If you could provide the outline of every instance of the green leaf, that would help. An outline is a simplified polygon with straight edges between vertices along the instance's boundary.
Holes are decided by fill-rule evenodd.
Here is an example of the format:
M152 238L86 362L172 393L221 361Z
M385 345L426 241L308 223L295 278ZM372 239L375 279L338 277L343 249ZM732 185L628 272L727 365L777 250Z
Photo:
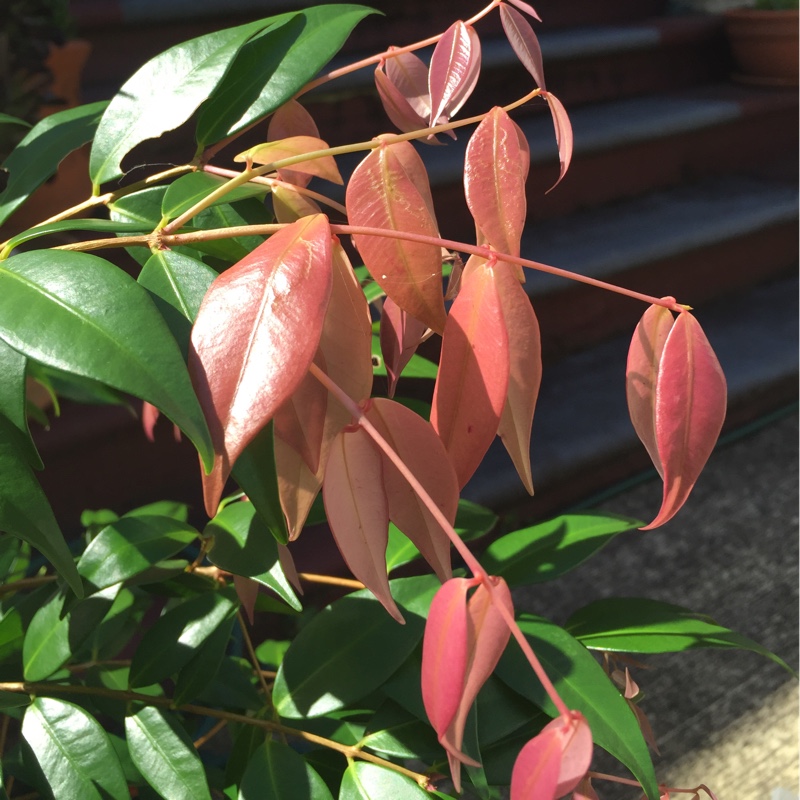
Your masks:
M131 510L124 515L125 517L142 516L165 516L177 521L185 523L188 519L188 514L189 508L187 504L174 501L164 500L166 501L156 501ZM117 520L115 519L110 519L104 524L109 524Z
M92 232L125 234L148 233L151 229L136 223L125 223L112 220L82 219L70 219L36 226L20 233L9 239L6 245L6 253L22 244L47 235L68 231L88 231Z
M151 402L183 429L195 445L209 469L213 459L209 433L179 350L145 290L123 272L102 259L83 253L63 251L34 251L13 256L0 265L0 337L28 357L62 370L96 380Z
M27 121L11 115L4 113L0 113L0 125L16 125L25 127L29 128L32 126Z
M237 460L232 471L232 476L243 490L276 541L286 545L289 536L285 517L281 508L278 487L277 467L275 462L273 425L270 421L254 438Z
M84 710L74 704L54 698L37 697L26 710L22 725L22 735L32 750L56 798L80 798L84 800L127 800L129 793L119 760L100 724Z
M137 515L123 517L103 528L87 547L78 563L78 572L89 584L98 589L118 583L140 573L159 562L179 552L199 537L199 532L191 526L166 516Z
M146 706L135 714L125 718L126 739L133 763L150 785L166 800L210 800L210 793L203 765L192 742L183 730L158 708Z
M58 112L46 117L34 126L6 159L2 166L9 172L8 184L0 194L0 224L6 221L31 193L55 173L60 162L71 152L92 139L107 102L103 101Z
M429 763L442 757L442 748L430 724L421 720L393 701L387 700L369 721L366 733L360 743L361 747L368 749L387 757L398 758L416 758Z
M215 679L225 654L236 617L232 615L219 626L203 643L189 662L181 668L176 680L173 695L173 701L177 705L192 701L198 695Z
M208 195L228 182L226 178L203 172L190 172L176 180L168 186L163 198L161 211L164 219L172 219L179 216L202 200ZM269 187L263 184L249 183L235 188L222 197L218 199L214 205L225 203L229 204L250 197L263 197L269 191Z
M220 707L230 710L253 711L259 714L264 712L265 700L256 688L252 665L248 660L231 656L224 656L214 681L208 684L196 701L207 706Z
M239 787L248 763L255 752L265 742L267 734L265 730L255 726L245 724L238 726L238 734L233 723L228 725L231 730L231 735L234 739L225 764L225 785ZM234 789L234 798L238 797L238 791Z
M222 204L213 206L196 215L190 226L182 230L205 230L252 225L266 224L274 221L263 202L255 198L250 198L231 204ZM193 242L193 247L208 257L212 257L221 263L211 265L221 271L245 257L267 238L261 235L251 234L225 239Z
M204 536L213 538L213 543L208 552L208 558L215 565L236 575L249 577L274 591L295 610L302 610L302 606L284 573L279 560L277 545L270 531L256 511L252 503L242 501L228 504L209 522L204 531Z
M82 595L82 584L73 560L46 497L27 462L24 452L19 449L14 440L17 436L16 430L4 417L0 415L0 475L4 476L0 484L0 529L27 542L40 551L53 565L77 594Z
M95 186L122 176L121 161L136 145L176 128L185 122L207 98L224 76L237 53L248 39L271 24L271 18L208 34L174 46L151 59L130 78L110 102L98 125L90 156L90 175Z
M193 658L198 649L219 626L236 614L238 602L232 588L202 593L182 602L161 616L150 629L146 631L133 657L130 672L130 684L133 688L147 686L158 682L174 674Z
M697 648L734 648L752 651L772 660L794 675L794 670L784 661L756 642L716 623L713 619L682 607L644 598L610 598L597 601L575 612L564 627L587 648L634 653L655 653L680 652Z
M120 586L116 584L83 600L64 615L65 604L72 598L60 592L55 595L35 613L26 632L23 647L24 678L28 681L37 681L48 677L60 669L92 634L111 608Z
M107 614L75 654L76 659L80 662L89 661L100 661L115 657L131 639L137 631L139 621L137 612L142 604L130 589L123 587L116 596Z
M403 378L433 379L437 378L438 368L436 364L415 353L404 368L402 374ZM373 335L371 339L371 349L374 375L386 377L387 373L380 347L379 336Z
M490 574L503 577L511 587L537 583L557 578L579 565L620 533L641 527L642 523L633 519L617 516L586 513L565 515L503 536L491 544L482 557L482 563Z
M203 147L240 131L274 111L295 95L335 55L359 21L375 11L362 6L340 4L319 6L273 18L275 24L247 43L237 55L229 72L214 90L199 114L196 136L197 142Z
M43 464L30 435L26 410L26 374L27 358L0 339L0 375L4 376L0 384L0 412L16 431L14 434L19 451L25 454L26 460L34 469L42 470Z
M320 716L353 703L382 685L405 660L422 638L425 617L433 596L440 584L434 575L390 581L393 597L403 613L407 624L399 626L367 590L348 595L324 609L305 626L289 648L278 671L273 691L273 706L282 717L297 718Z
M354 761L348 767L342 779L338 800L385 800L389 798L396 800L429 800L430 795L410 778L395 771L378 765L360 761Z
M303 757L286 745L274 740L268 740L252 754L242 778L238 796L239 800L260 800L267 797L271 800L334 800L325 783L312 767L307 764Z
M52 585L44 585L29 593L19 593L3 601L3 615L0 621L0 663L12 670L12 674L17 675L22 671L21 653L25 634L34 615L41 605L47 601L52 591Z
M650 755L633 711L588 650L565 630L544 619L527 614L521 614L518 623L558 693L569 708L580 711L586 718L590 726L594 742L605 749L626 766L640 782L651 800L657 800L659 793ZM528 699L552 717L556 717L558 712L540 683L532 678L530 666L516 643L512 643L501 658L495 674L515 691Z
M291 643L289 640L280 640L266 639L259 644L255 649L256 657L261 663L269 668L275 669L280 665L287 650Z

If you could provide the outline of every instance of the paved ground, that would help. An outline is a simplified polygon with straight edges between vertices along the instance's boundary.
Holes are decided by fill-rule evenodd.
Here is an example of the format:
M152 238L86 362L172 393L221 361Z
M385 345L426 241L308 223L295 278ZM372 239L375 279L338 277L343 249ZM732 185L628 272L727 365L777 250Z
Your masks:
M798 420L795 412L716 450L682 513L660 530L622 536L568 577L517 595L517 606L563 622L573 609L605 595L644 596L684 605L760 642L797 668L798 661ZM649 716L662 752L656 762L659 778L675 786L694 786L703 781L723 800L798 800L798 685L791 676L770 661L749 652L706 650L648 658L652 670L638 672L637 679L647 696L642 705ZM603 502L601 509L650 520L660 503L660 486L653 480ZM639 797L630 790L613 791L604 784L598 787L602 800Z

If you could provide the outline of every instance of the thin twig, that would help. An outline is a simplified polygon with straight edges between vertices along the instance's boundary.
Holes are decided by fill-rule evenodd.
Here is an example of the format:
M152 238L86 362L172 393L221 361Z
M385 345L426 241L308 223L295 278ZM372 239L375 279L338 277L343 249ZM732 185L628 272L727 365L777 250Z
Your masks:
M298 577L308 582L331 585L358 590L366 588L364 584L356 580L336 577L327 575L308 573L298 573Z
M193 742L195 749L199 749L218 733L224 729L228 724L227 720L219 720L208 732Z
M14 592L28 589L37 588L43 585L53 582L57 579L55 575L41 575L22 579L6 584L0 585L0 596Z
M248 654L255 672L257 674L265 699L269 700L271 694L265 678L262 672L260 663L255 652L255 649L245 623L241 610L237 610L237 617Z

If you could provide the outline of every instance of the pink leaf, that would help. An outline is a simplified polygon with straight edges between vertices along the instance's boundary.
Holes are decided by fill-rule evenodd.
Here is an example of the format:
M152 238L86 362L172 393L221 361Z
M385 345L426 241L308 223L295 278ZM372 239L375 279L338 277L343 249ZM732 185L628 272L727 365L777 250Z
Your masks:
M496 283L501 302L503 316L508 334L510 366L507 396L499 424L498 432L529 495L534 493L530 460L530 441L533 417L542 376L541 345L539 324L529 298L513 272L510 265L500 262L496 268Z
M531 16L538 21L541 22L541 18L539 16L532 6L522 0L505 0L512 5Z
M385 111L392 123L403 132L409 132L427 127L427 119L419 114L412 105L407 97L399 90L379 66L375 71L374 76L377 90Z
M520 251L520 241L526 217L525 181L527 176L528 152L521 144L522 134L518 127L502 108L495 107L484 119L473 133L467 146L464 175L465 194L468 206L478 227L491 247L500 252L517 256Z
M396 452L409 470L423 486L446 519L452 524L455 519L459 496L456 477L443 445L430 423L406 407L388 399L376 398L369 405L366 415ZM450 539L397 468L383 455L383 481L388 500L389 518L415 545L442 581L448 580L452 575L450 563Z
M635 431L646 448L659 474L663 479L663 470L657 446L655 424L655 388L665 342L674 322L671 312L665 307L658 305L651 305L643 315L634 332L629 350L626 371L626 392L629 412Z
M425 177L424 166L410 143L404 142L377 148L359 164L347 186L346 200L350 225L405 231L433 237L438 237L438 229L429 209L429 201L416 185ZM354 241L370 273L386 293L403 309L437 332L442 332L446 318L441 283L441 250L438 246L376 236L357 235Z
M255 605L259 591L259 584L250 578L233 574L233 578L235 590L248 620L251 625L254 623L254 613Z
M279 437L275 437L274 443L276 468L278 477L278 487L281 507L286 518L290 541L294 541L299 537L314 501L322 485L323 465L327 463L329 448L324 442L320 460L320 468L316 474L311 471L303 459L294 448L287 444Z
M385 72L386 76L392 84L402 95L417 115L424 120L428 119L431 111L428 81L428 68L422 60L414 53L403 53L399 55L387 57L384 63Z
M716 356L700 325L690 313L682 312L675 321L664 345L656 387L655 418L657 446L663 469L664 490L661 508L656 518L645 529L657 528L673 517L685 502L715 445L725 418L727 398L726 381Z
M290 100L281 106L271 117L266 138L270 141L277 141L294 136L307 136L319 138L319 132L316 124L307 110L298 101ZM282 169L278 171L280 179L292 184L305 187L312 178L309 174L290 169Z
M264 165L314 152L329 149L328 143L318 138L311 136L292 136L285 139L258 145L234 157L234 162L249 162ZM343 181L333 156L326 155L291 165L291 170L322 178L342 186Z
M271 189L273 209L277 221L284 224L290 224L301 218L321 213L319 205L313 200L285 186L273 185Z
M460 293L452 305L444 332L439 372L435 383L431 422L444 443L462 488L473 474L495 437L506 398L509 378L509 341L492 265L471 261L464 270Z
M388 396L393 397L398 379L402 371L414 354L426 329L425 325L398 307L391 298L386 297L383 304L380 323L380 337L381 351L386 367L388 378Z
M513 618L514 614L513 602L507 585L502 578L489 577L493 587L491 592L481 583L468 601L469 623L469 658L463 691L457 712L444 735L440 740L449 753L461 761L470 762L461 751L464 728L468 714L480 690L495 668L509 640L510 631L496 604L504 605Z
M567 112L560 100L548 91L544 96L551 110L559 153L560 167L560 172L558 180L548 191L552 191L561 181L565 175L571 162L573 150L573 130Z
M468 663L468 623L467 592L475 581L462 578L454 578L447 581L437 592L432 601L426 624L423 642L421 678L422 697L427 715L437 735L442 736L458 710Z
M303 595L304 593L303 587L298 575L293 557L288 546L277 543L279 562L285 576L298 594Z
M388 538L389 510L382 479L382 457L369 436L360 428L342 431L332 443L323 481L323 497L327 518L338 549L354 576L369 589L399 623L404 624L404 620L391 595L387 576L385 556Z
M304 376L318 346L331 289L331 234L326 216L307 217L278 232L241 261L215 279L202 302L192 333L188 369L209 426L216 455L213 470L204 480L205 505L210 517L215 513L225 482L237 457L297 387Z
M571 719L569 724L564 727L564 733L563 752L556 793L559 797L573 790L587 773L592 759L593 746L591 733L588 723L580 712L571 711Z
M144 432L146 437L149 441L154 442L154 429L160 415L160 411L155 406L145 400L142 405L141 419Z
M503 4L500 8L500 14L503 27L512 48L522 63L532 76L537 86L546 91L544 77L542 56L540 46L534 30L525 18L513 8Z
M430 125L436 125L442 116L446 119L456 114L473 91L479 76L481 60L481 50L478 35L471 26L467 26L461 21L457 21L444 34L437 44L432 55L428 79L431 105Z

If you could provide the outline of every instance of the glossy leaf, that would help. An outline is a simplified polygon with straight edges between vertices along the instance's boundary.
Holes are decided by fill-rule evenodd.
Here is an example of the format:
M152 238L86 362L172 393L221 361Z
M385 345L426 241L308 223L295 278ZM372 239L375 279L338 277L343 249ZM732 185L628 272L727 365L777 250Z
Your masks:
M238 53L225 77L214 89L200 111L196 136L201 147L235 134L266 116L289 100L319 72L338 51L358 22L375 11L364 6L345 4L329 4L281 15L264 21L271 23L270 28L255 36ZM208 87L207 81L200 86Z
M388 396L393 397L400 374L413 356L426 330L426 326L421 322L401 309L391 298L387 297L384 301L381 312L380 329L380 346L388 378Z
M75 593L82 597L83 588L73 560L47 499L27 461L28 453L15 443L17 429L10 424L4 416L0 415L0 472L3 476L0 486L0 529L27 542L41 552L64 578Z
M312 199L286 186L272 185L272 206L276 221L283 224L290 224L304 217L322 213L320 205Z
M377 710L368 723L360 745L365 748L382 755L397 758L417 758L424 761L431 762L441 758L441 747L429 724L403 708L392 700L387 700Z
M526 13L541 23L541 19L533 7L529 4L523 0L507 0L509 3L522 11Z
M663 478L663 471L656 438L656 386L665 342L674 323L674 318L669 310L660 305L651 305L644 314L635 329L629 349L626 370L626 393L629 412L634 429L647 450L659 475Z
M431 114L430 93L428 83L429 68L415 53L411 52L394 55L390 47L389 54L384 63L386 77L410 106L421 122L417 127L424 127Z
M199 532L191 526L166 516L136 515L123 517L102 529L86 548L78 563L78 572L95 589L102 589L127 579L144 571L158 562L171 557L199 538Z
M282 569L279 559L278 544L251 502L237 502L225 506L205 528L204 535L213 537L213 543L208 553L209 560L217 566L236 575L249 577L272 590L294 609L299 611L302 607Z
M8 182L0 195L0 224L6 221L11 215L30 195L37 188L56 172L59 164L68 154L92 139L107 102L102 101L58 112L42 119L25 136L3 163L3 168L9 172Z
M427 86L426 84L424 93L426 113L424 117L416 111L413 101L415 96L408 97L403 93L382 68L378 66L373 73L377 91L384 109L391 122L402 132L409 132L426 127L427 123L427 109L429 109ZM434 136L423 140L427 143L439 143ZM427 79L427 67L420 61L425 79ZM406 54L418 60L413 54ZM387 64L398 59L390 59Z
M285 159L292 158L314 152L329 149L329 145L317 137L298 135L254 146L246 151L235 156L233 160L240 163L253 163L261 165L271 164ZM344 183L333 156L324 156L293 164L291 169L306 175L319 177L340 185Z
M210 800L211 797L203 765L190 739L183 729L178 726L174 720L160 709L152 706L145 706L135 713L125 718L125 729L127 745L134 764L150 785L166 800Z
M314 617L300 632L290 646L279 669L273 692L274 707L281 717L290 718L316 717L354 703L385 683L417 646L423 636L424 618L439 582L434 576L399 579L390 582L393 597L404 613L406 624L399 627L369 592L363 589L337 601Z
M609 598L594 602L574 613L566 623L567 630L585 646L594 649L635 653L653 653L676 652L705 647L746 649L771 659L791 672L791 668L781 659L754 641L719 624L709 617L679 606L645 598Z
M522 749L515 763L510 788L512 800L522 800L529 797L538 800L555 800L561 759L561 739L558 730L548 726Z
M518 623L557 691L568 707L579 711L587 720L595 743L605 749L626 766L642 784L649 799L654 800L658 797L656 780L650 755L635 716L620 693L588 650L565 630L546 620L527 614L520 614ZM530 668L519 647L511 643L499 663L494 673L510 687L542 709L553 718L559 713L539 683L530 679Z
M162 200L162 215L167 219L175 218L191 208L208 195L228 182L225 178L203 172L191 172L173 181L167 188ZM261 184L250 183L235 188L218 200L216 204L223 203L229 204L245 198L265 195L267 188Z
M481 50L479 37L473 28L459 20L448 28L437 43L432 54L428 78L431 108L429 122L431 126L435 125L441 118L445 119L454 116L471 94L478 80L481 62Z
M444 443L462 488L473 474L495 437L506 398L509 378L509 342L493 268L486 263L476 263L472 269L465 269L461 291L451 307L443 337L439 371L434 390L431 422Z
M528 174L529 150L521 130L502 108L495 107L484 119L470 137L465 158L464 183L466 200L477 226L495 250L512 255L519 255L521 238L526 216L525 182Z
M9 434L14 436L18 452L24 456L27 463L35 469L43 469L43 464L30 434L26 408L26 378L27 358L9 346L4 340L0 339L0 373L3 377L0 387L0 415L10 424L6 426Z
M504 320L508 331L509 351L509 373L508 392L498 428L498 432L527 491L533 496L534 491L530 459L530 442L533 418L542 376L541 341L538 321L529 298L511 269L503 269L507 265L500 263L495 271Z
M267 134L268 141L275 141L285 139L292 136L307 136L319 138L319 130L310 113L297 100L290 100L278 108L270 118ZM279 177L288 183L304 187L310 182L311 176L303 172L286 168L278 171Z
M393 617L403 625L404 620L391 595L385 565L385 557L388 535L389 513L388 497L383 481L383 467L381 454L363 428L341 432L333 442L326 467L323 491L326 515L338 549L354 576L370 589Z
M130 671L130 686L134 688L148 686L169 677L191 660L197 649L219 626L236 613L235 593L231 590L216 590L203 593L183 601L160 617L144 634L132 660Z
M69 219L35 226L12 237L7 241L5 249L9 252L20 245L44 236L70 231L89 231L103 233L133 234L138 233L143 234L148 233L150 229L138 223L131 223L119 221L100 219Z
M509 43L521 62L532 76L537 86L546 92L541 50L538 40L533 29L524 16L506 3L500 5L500 14L502 25Z
M190 373L210 427L215 454L213 472L203 481L207 513L213 516L231 468L242 451L302 380L317 348L331 288L331 235L326 217L318 216L303 219L280 231L236 265L217 278L206 295L193 330L189 361Z
M426 800L430 799L430 794L408 777L390 769L374 764L357 760L350 763L342 779L338 800L382 800L389 797L399 800Z
M372 151L357 167L347 186L346 201L350 225L403 231L434 237L438 236L438 230L429 208L427 179L423 164L410 142L389 145L384 144ZM354 237L354 241L371 275L397 305L437 332L443 332L445 319L441 280L441 249L435 245L424 244L385 237L360 235Z
M99 123L90 155L90 175L95 186L122 176L121 161L136 145L176 128L189 118L222 80L239 50L251 37L272 24L272 18L262 20L208 34L174 46L154 57L138 70L122 87L109 104Z
M84 253L61 251L33 251L10 257L0 268L0 335L13 347L38 362L103 383L151 402L182 429L196 446L206 462L210 462L209 434L178 348L144 289L123 272L102 259Z
M726 414L727 388L724 375L714 352L699 324L691 314L684 312L678 316L666 340L659 366L655 397L656 443L663 470L664 488L662 506L657 516L645 529L657 528L673 517L685 502L716 444Z
M439 510L451 524L455 521L459 495L456 477L443 445L430 424L405 406L385 398L375 398L366 410L367 419L373 424L434 501ZM397 468L385 454L381 454L383 484L388 503L388 517L415 545L443 582L452 576L450 564L450 539Z
M272 739L267 741L253 753L244 772L239 790L238 800L259 800L267 796L272 800L332 800L332 796L324 781L300 754L285 744Z
M121 586L116 584L84 599L70 610L63 593L57 593L35 613L25 633L22 652L24 677L28 681L38 681L50 676L63 666L92 634L108 612Z
M640 521L618 516L594 513L564 515L508 534L491 543L481 558L482 564L490 574L501 576L513 587L527 585L555 579L578 566L619 534L640 527Z
M559 153L560 171L558 180L548 191L552 191L561 181L565 175L570 165L572 157L574 144L572 126L565 108L559 99L548 91L544 96L550 109L553 120L556 139Z
M26 710L22 724L22 735L33 752L54 796L58 798L79 798L87 800L127 800L129 793L119 760L104 730L96 720L80 707L57 698L37 697Z

